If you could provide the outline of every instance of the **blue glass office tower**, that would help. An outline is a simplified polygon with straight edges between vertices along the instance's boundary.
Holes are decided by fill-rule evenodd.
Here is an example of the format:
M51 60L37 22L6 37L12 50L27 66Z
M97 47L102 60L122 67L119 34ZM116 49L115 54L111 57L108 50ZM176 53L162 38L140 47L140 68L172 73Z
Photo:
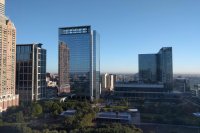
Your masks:
M157 82L157 55L155 54L139 54L139 79L145 83L150 83Z
M139 54L139 80L145 83L163 83L167 89L172 90L173 84L173 70L172 53L172 47L162 47L159 52L155 54Z
M163 82L166 87L167 88L171 90L172 90L173 86L173 68L172 53L172 47L165 47L161 48L157 55L158 57L158 81Z
M75 27L65 27L59 28L59 43L64 42L67 46L69 49L69 54L70 52L69 59L69 64L70 82L71 92L76 94L78 96L88 98L92 100L94 99L98 99L99 97L100 85L100 40L99 35L96 31L91 29L91 26L79 26Z

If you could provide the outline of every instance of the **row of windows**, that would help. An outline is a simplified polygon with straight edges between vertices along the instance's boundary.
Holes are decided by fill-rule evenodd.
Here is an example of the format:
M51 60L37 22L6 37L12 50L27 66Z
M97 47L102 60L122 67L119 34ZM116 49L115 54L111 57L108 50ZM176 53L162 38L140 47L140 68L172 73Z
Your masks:
M32 74L20 74L20 76L17 72L17 78L18 76L17 80L28 80L32 81Z
M25 88L29 87L32 87L32 81L20 81L16 83L16 85L22 87L27 87Z
M17 67L17 73L24 73L22 74L28 73L32 74L32 67Z
M18 87L26 87L27 88L28 87L32 87L32 81L17 81L16 84ZM44 80L42 81L38 81L38 86L46 86L46 81Z
M17 53L23 53L21 54L27 53L31 53L33 49L32 46L32 45L28 46L18 46L16 47L17 51Z
M27 61L32 60L32 53L17 53L16 59L18 60L16 61Z

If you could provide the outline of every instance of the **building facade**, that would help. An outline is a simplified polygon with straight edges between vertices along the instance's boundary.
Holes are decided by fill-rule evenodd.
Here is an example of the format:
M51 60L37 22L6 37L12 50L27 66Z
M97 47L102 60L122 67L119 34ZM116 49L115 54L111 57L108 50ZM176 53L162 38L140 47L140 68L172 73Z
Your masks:
M0 112L6 111L7 108L13 106L17 106L19 103L19 99L18 95L15 94L15 79L16 67L15 69L16 63L16 29L14 25L5 15L5 0L0 0Z
M19 94L19 98L20 102L29 103L33 101L36 101L45 98L46 92L46 50L42 48L42 44L40 43L38 44L21 44L17 45L17 64L16 69L17 67L16 82L16 93Z
M168 94L167 90L165 89L163 84L146 84L130 83L127 83L123 84L116 84L115 87L114 96L120 99L124 98L133 99L160 99L165 97L165 94Z
M99 98L100 84L100 40L99 35L96 31L91 29L91 26L79 26L75 27L67 27L59 28L59 42L63 42L68 45L67 46L69 49L70 53L69 55L70 59L69 63L70 81L70 87L73 94L74 92L77 96L84 97L91 99L91 100Z
M70 60L69 50L68 46L63 42L60 42L59 47L59 56L58 54L59 60L58 67L59 67L58 71L60 72L58 72L59 76L59 84L58 82L59 89L59 93L68 93L70 92L69 77L69 58Z
M173 86L173 72L172 53L172 47L164 47L160 49L160 51L156 54L140 54L139 57L139 79L141 82L148 83L162 83L166 86L164 87L167 88L170 90L172 90Z
M144 81L142 82L148 82L146 83L153 82L157 82L157 55L155 54L139 54L139 74L140 80Z

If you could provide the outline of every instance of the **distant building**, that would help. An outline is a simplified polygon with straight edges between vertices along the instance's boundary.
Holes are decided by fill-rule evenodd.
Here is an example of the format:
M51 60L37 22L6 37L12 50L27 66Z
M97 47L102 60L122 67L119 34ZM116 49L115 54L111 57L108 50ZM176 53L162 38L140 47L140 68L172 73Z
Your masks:
M113 91L114 89L114 88L116 81L116 75L106 73L106 74L101 75L101 87L102 89L100 90L105 91Z
M55 81L54 76L51 74L50 73L46 73L46 79L47 87L57 87L57 81Z
M140 82L149 83L162 83L166 86L164 87L167 88L170 90L174 89L173 88L173 71L172 52L172 47L164 47L160 49L160 51L156 54L139 54L139 78Z
M52 81L51 80L51 74L50 73L46 73L46 82Z
M45 98L46 84L46 50L42 48L42 44L40 43L36 44L32 43L34 44L18 44L17 47L17 64L16 69L17 67L16 84L16 93L19 94L19 99L21 102L28 103L39 100Z
M189 78L190 90L195 90L197 88L195 86L198 84L200 84L200 77L189 77L188 80Z
M57 87L57 82L52 81L48 81L47 83L47 87Z
M58 81L59 89L59 93L69 93L70 91L69 76L69 66L70 58L69 49L67 45L63 42L60 42L59 47L59 61L58 66L59 70L58 68L59 74L58 72L59 78L59 83Z
M7 108L13 106L17 106L19 103L19 99L18 95L15 94L15 86L16 66L16 29L14 25L5 15L5 0L0 0L0 112L6 111Z
M125 83L136 82L135 79L135 75L131 74L116 74L116 82L121 83Z
M70 84L71 92L76 94L79 97L85 98L93 100L94 99L98 99L100 94L100 40L99 35L96 31L91 29L91 26L78 26L76 27L65 27L59 28L59 42L64 42L67 46L69 49L69 55L70 59L69 64L70 80Z
M192 95L200 98L200 84L196 84L195 86L194 84L194 89L192 91Z
M174 91L183 92L188 92L190 90L189 81L188 79L184 78L174 78L173 84L174 82L174 88L173 86L174 90Z

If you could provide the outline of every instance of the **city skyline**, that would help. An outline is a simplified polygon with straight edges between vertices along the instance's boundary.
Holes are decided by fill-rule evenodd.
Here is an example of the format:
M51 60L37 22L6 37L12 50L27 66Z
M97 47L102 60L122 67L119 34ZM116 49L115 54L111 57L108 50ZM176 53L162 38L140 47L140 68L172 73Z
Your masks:
M41 1L37 0L27 2L26 0L17 1L7 0L6 3L6 15L7 13L13 22L14 20L17 31L17 43L41 42L45 44L44 48L46 48L48 52L47 59L47 72L58 72L58 50L57 46L58 42L57 29L62 26L91 25L94 29L98 30L101 36L101 72L130 73L138 73L138 64L137 55L140 53L152 53L162 47L173 47L173 55L174 73L194 73L199 74L200 72L199 68L200 62L197 58L200 57L199 51L200 45L197 44L200 42L199 34L200 36L200 28L199 24L200 20L197 16L200 12L199 6L200 2L195 0L191 2L184 0L181 1L177 0L162 1L154 0L150 2L148 1L127 0L122 2L118 0L102 1L97 1L87 0L83 2L79 0L72 1L68 0L61 0L55 4L55 2L45 0ZM24 25L25 21L28 25Z

